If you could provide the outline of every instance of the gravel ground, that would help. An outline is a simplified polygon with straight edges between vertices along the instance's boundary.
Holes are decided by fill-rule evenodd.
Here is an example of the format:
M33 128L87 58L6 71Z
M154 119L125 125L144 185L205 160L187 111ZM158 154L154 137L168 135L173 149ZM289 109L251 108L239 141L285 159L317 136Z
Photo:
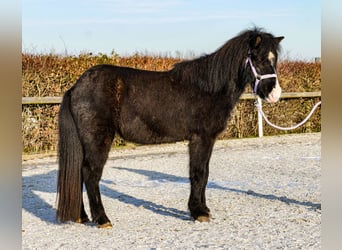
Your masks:
M23 161L22 178L22 249L211 249L321 249L321 191L320 184L321 170L320 165L321 133L245 139L217 141L210 163L210 173L207 191L207 203L211 210L213 216L209 224L192 221L186 206L189 193L187 144L181 143L153 146L143 146L132 149L121 149L112 151L106 164L101 183L101 192L106 211L113 224L113 229L98 229L95 224L57 223L55 219L56 184L57 163L55 157L37 158ZM89 211L87 198L85 210Z

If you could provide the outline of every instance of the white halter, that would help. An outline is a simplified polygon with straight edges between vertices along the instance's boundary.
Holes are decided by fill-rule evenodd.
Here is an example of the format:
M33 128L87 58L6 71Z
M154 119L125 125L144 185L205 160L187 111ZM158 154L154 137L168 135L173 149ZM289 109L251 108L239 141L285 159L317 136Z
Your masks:
M269 78L277 78L277 74L275 73L271 74L267 74L263 75L258 74L254 66L253 65L252 61L249 55L246 60L246 62L245 67L249 63L250 66L255 78L256 78L254 87L253 91L255 95L256 94L258 85L261 80Z

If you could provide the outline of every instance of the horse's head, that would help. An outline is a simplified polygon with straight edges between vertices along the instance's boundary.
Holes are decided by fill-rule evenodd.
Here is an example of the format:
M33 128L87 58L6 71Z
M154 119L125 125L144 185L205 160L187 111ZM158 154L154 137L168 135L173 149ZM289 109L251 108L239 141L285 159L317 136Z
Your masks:
M279 46L280 41L285 37L273 37L271 34L259 32L261 33L255 33L250 36L249 50L245 66L250 69L250 73L253 79L251 84L253 90L255 94L269 102L277 102L281 95L281 88L279 84L276 69L278 56Z

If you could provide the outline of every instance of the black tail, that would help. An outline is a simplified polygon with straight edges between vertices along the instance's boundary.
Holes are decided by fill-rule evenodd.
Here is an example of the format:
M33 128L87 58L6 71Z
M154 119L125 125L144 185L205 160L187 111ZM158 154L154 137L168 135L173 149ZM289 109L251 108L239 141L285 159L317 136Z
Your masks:
M80 218L82 202L82 180L81 169L83 161L83 153L81 141L80 141L76 125L70 108L71 96L71 92L70 90L65 93L59 112L59 119L58 123L59 127L59 141L58 146L59 168L57 184L57 197L58 201L56 219L63 222L68 221L75 221Z

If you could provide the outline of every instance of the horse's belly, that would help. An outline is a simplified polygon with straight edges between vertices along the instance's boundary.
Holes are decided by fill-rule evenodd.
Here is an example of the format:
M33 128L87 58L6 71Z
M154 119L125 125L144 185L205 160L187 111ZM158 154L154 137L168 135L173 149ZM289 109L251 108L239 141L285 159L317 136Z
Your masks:
M152 144L167 143L179 141L186 140L188 136L184 128L176 125L174 121L165 121L161 122L156 119L151 118L149 119L144 119L133 113L125 112L121 113L120 130L121 135L125 140L137 143L144 144Z

